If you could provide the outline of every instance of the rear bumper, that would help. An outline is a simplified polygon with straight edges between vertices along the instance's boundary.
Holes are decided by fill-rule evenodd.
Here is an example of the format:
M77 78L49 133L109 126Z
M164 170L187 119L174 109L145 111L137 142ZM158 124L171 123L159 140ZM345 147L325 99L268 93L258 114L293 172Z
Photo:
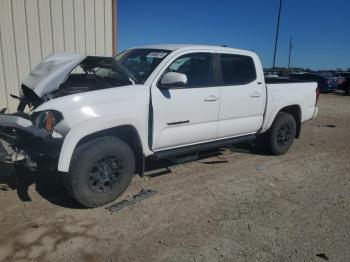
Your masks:
M312 117L312 119L316 117L318 113L318 108L316 105L314 113Z
M40 159L50 158L48 159L57 158L63 141L63 138L53 138L50 133L43 129L37 129L30 120L16 115L0 114L0 161L16 163L22 162L24 163L28 162L33 163Z

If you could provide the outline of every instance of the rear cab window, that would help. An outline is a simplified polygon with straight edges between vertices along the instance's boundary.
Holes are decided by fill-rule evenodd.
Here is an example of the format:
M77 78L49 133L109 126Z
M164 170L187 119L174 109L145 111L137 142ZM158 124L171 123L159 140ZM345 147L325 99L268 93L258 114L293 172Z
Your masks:
M245 55L229 54L220 53L219 55L218 68L219 72L218 73L218 80L221 85L245 85L250 83L256 80L257 76L255 64L253 58Z

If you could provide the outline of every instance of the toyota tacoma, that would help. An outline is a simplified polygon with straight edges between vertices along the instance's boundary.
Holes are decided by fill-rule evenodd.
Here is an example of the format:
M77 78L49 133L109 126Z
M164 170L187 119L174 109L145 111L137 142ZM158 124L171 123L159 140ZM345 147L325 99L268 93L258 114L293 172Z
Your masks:
M113 201L125 191L135 174L143 175L146 159L174 158L211 148L257 139L263 140L267 150L274 155L285 154L290 148L294 139L299 137L302 123L315 117L318 111L317 102L319 91L317 83L275 79L265 80L262 66L257 55L253 52L218 46L184 45L156 45L129 49L114 57L90 56L62 53L48 56L22 81L20 95L14 98L20 100L17 112L7 113L5 108L0 112L0 150L3 161L38 169L43 162L49 159L55 160L68 192L85 207L97 207Z

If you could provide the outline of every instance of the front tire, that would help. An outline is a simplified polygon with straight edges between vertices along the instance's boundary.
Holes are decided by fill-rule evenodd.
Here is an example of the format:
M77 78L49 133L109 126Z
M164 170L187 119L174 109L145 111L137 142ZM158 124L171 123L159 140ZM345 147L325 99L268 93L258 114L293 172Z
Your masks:
M65 174L63 179L66 188L71 195L81 204L87 207L97 207L112 202L124 192L129 185L135 172L135 156L130 146L120 139L113 137L102 137L87 142L77 147L73 155L69 173Z
M281 112L277 114L277 115L269 131L268 135L268 139L267 143L268 149L272 155L280 155L285 153L289 150L293 143L296 133L296 122L293 116L285 112Z

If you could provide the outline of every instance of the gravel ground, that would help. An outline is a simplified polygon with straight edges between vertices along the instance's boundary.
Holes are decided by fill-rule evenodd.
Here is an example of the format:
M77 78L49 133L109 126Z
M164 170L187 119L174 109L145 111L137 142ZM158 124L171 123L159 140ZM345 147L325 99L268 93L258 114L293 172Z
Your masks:
M16 178L11 166L0 166L0 261L169 261L326 261L350 261L350 141L350 97L333 94L321 95L319 103L319 114L316 120L304 123L301 136L285 156L267 156L248 145L227 149L193 162L150 172L145 178L135 177L127 192L118 200L127 199L144 188L158 190L156 195L114 213L109 212L106 208L83 209L68 197L55 174L51 172L41 172L34 181L29 178Z

